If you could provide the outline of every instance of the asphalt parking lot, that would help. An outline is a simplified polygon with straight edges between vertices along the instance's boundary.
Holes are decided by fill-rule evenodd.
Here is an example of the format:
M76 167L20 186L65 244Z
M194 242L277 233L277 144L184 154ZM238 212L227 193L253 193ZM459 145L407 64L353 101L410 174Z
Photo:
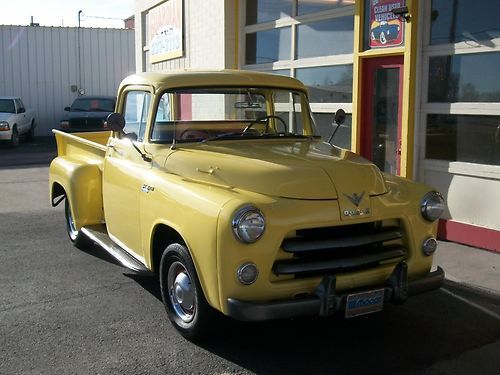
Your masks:
M51 208L48 199L48 162L54 154L53 144L48 139L42 141L37 157L37 146L24 143L18 150L0 147L0 179L2 190L0 197L0 215L2 222L0 229L0 374L47 373L194 374L430 374L497 374L500 364L500 297L448 281L443 289L413 298L401 306L387 306L383 312L350 320L339 317L299 319L253 324L224 322L217 337L203 344L194 344L183 339L167 321L156 280L131 275L96 247L83 251L73 248L66 234L63 207Z

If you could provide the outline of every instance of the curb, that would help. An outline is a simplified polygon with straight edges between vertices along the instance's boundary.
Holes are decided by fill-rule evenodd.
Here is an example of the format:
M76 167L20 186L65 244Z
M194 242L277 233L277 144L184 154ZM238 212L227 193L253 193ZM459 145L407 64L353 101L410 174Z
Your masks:
M480 293L485 294L494 298L500 299L500 291L499 291L482 286L481 286L458 279L452 276L447 274L445 277L445 282L451 284L452 286L456 286L469 289Z

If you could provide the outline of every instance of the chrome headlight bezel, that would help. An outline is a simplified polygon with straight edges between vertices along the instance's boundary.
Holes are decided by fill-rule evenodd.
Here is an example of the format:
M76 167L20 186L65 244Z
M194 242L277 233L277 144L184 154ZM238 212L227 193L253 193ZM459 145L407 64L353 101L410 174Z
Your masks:
M424 219L428 221L433 222L439 219L442 215L446 207L444 198L439 192L435 191L430 191L422 198L421 205L421 213Z
M260 239L265 231L265 218L262 212L254 206L250 205L246 205L236 211L233 217L232 226L233 233L237 239L241 242L249 244L249 243L253 243Z

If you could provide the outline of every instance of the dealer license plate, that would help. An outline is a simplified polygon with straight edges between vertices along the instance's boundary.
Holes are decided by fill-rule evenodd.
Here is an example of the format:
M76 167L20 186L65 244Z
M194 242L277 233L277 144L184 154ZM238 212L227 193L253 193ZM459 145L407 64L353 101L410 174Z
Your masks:
M348 295L346 305L345 317L348 318L373 313L379 311L383 309L384 295L384 289L370 291Z

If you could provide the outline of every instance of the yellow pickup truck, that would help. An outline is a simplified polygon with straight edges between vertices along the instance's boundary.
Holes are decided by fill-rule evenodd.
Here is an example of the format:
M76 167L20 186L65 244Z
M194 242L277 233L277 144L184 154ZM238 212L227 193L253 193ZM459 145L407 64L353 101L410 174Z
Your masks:
M414 294L439 288L445 275L442 269L431 270L437 220L445 208L442 196L430 187L381 172L376 166L358 155L325 142L318 134L309 105L305 86L293 78L262 73L226 70L209 72L142 73L126 78L119 87L116 112L107 117L108 132L66 134L54 129L59 154L50 165L50 199L53 207L64 200L68 234L75 246L81 247L93 242L109 252L123 265L134 272L157 275L168 317L177 330L190 340L202 337L213 328L212 319L223 314L239 320L254 321L309 315L329 316L337 312L349 318L382 310L385 303L401 303Z

